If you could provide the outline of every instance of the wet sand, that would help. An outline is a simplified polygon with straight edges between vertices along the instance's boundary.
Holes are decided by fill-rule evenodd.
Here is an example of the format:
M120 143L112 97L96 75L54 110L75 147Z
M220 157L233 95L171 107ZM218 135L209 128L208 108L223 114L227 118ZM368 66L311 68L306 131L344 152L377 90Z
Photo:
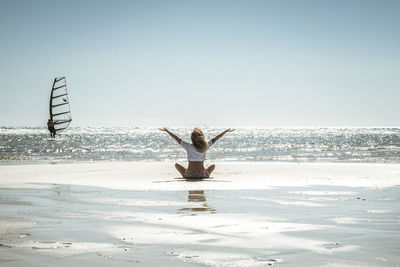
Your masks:
M117 163L95 163L0 166L0 265L5 266L228 266L400 266L400 164L355 164L229 163L225 162L217 163L217 168L212 178L199 181L186 180L179 177L174 169L173 162L121 162Z

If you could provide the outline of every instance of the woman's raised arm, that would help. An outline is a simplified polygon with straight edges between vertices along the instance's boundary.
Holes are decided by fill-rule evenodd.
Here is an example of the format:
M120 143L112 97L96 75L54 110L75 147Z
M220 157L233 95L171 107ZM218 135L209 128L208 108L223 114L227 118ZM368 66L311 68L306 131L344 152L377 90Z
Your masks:
M235 131L235 129L229 129L231 128L227 129L213 138L212 141L213 144L219 139L226 134L226 133Z
M160 128L159 130L163 131L167 133L173 138L180 144L181 142L181 138L180 138L171 132L166 128Z

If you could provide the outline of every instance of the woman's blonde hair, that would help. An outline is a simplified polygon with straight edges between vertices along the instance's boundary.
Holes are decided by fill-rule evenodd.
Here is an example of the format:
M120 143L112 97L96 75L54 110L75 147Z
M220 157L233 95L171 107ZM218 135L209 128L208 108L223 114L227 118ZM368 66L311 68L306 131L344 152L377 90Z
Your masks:
M195 147L197 151L202 153L208 150L208 144L205 138L204 134L200 128L196 127L191 134L191 138L193 146Z

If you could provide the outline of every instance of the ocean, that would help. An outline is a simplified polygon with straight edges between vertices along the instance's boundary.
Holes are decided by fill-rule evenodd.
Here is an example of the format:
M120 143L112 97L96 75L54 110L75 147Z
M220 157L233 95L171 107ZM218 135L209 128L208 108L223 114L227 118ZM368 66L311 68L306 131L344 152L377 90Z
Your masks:
M364 162L387 163L400 163L400 128L268 128L242 127L233 132L227 134L211 147L207 154L207 161L284 162ZM154 127L132 127L128 128L110 127L71 127L57 136L55 140L50 140L47 128L31 127L0 127L0 164L77 162L86 161L175 161L184 162L186 158L186 153L176 142L165 133ZM176 127L169 129L183 139L189 141L192 128L186 127ZM223 130L224 128L204 127L203 130L209 140Z

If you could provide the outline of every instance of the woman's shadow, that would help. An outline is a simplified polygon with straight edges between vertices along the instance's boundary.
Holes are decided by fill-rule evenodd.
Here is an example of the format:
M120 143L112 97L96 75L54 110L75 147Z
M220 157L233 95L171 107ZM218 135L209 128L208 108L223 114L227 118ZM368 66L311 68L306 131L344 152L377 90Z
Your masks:
M161 183L178 182L176 181L183 182L192 182L209 181L217 181L219 180L214 180L213 177L201 178L188 178L180 177L176 177L171 180L168 180L154 181L151 183Z
M177 177L173 179L181 181L193 182L208 181L212 181L213 179L213 177L209 177L193 178Z

